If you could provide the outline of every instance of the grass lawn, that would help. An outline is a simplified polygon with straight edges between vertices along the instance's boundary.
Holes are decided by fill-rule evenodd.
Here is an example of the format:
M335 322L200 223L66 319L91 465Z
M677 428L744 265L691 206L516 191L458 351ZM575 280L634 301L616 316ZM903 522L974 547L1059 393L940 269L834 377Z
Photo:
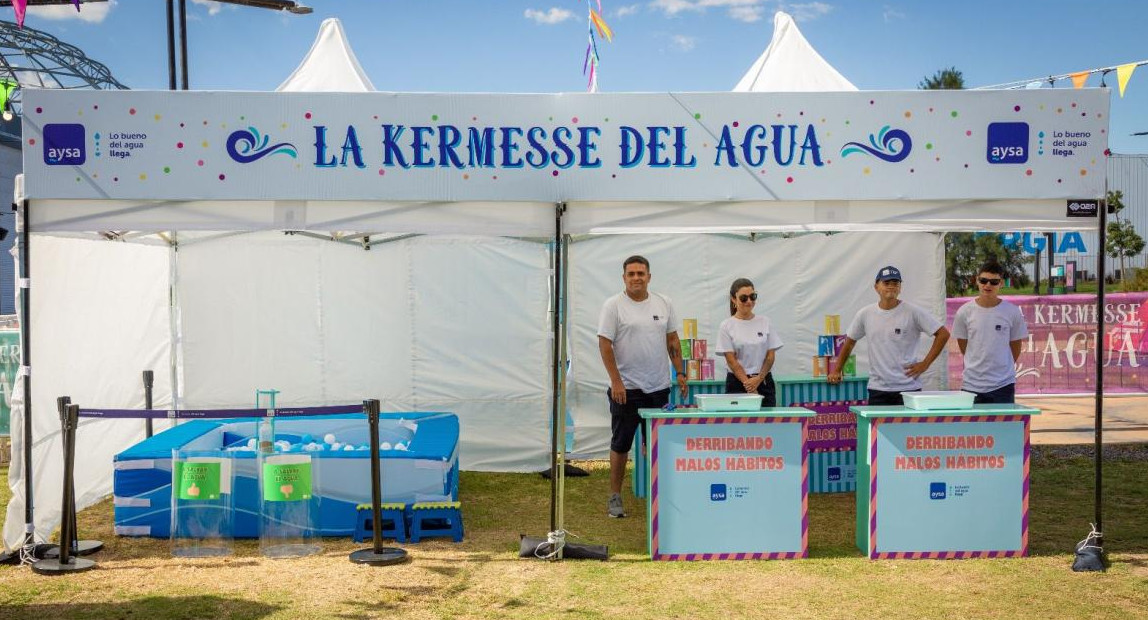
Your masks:
M260 557L257 541L237 541L234 556L222 559L178 560L170 557L168 541L113 536L111 500L80 512L81 537L105 541L107 549L94 556L98 570L58 577L38 576L26 567L0 566L0 618L50 620L61 618L593 618L682 618L719 620L778 617L855 618L1148 618L1148 445L1113 450L1106 465L1106 543L1113 565L1107 573L1072 573L1072 546L1087 533L1093 498L1091 461L1076 451L1034 447L1030 521L1030 557L1021 559L868 561L853 545L854 498L850 495L813 495L810 500L810 559L794 561L652 562L647 558L645 508L626 493L628 518L614 520L605 516L606 474L604 462L579 463L594 475L567 481L567 527L587 541L610 545L610 560L549 562L517 559L518 533L543 536L549 528L549 482L536 475L464 472L460 488L468 537L460 545L438 539L406 546L413 560L404 565L378 568L350 564L346 555L362 546L345 539L325 539L322 554L302 559L270 560ZM7 485L0 489L0 506L7 505Z

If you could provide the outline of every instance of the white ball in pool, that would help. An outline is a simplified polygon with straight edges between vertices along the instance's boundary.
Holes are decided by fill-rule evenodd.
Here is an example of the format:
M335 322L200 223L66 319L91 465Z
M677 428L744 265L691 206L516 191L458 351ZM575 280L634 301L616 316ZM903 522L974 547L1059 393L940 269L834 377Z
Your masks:
M400 442L395 444L395 450L403 451L407 451L408 449L408 445Z
M343 446L343 444L339 442L335 442L331 444L330 445L330 449L333 450L341 450Z
M392 448L391 444L388 442L381 442L380 445L380 450L391 450Z
M251 448L255 448L257 442L256 438L252 437L246 443L247 447Z
M344 446L343 450L346 451L353 451L356 449L355 446L349 444Z
M323 441L327 444L332 444L336 443L336 437L333 433L329 433L324 435Z
M366 444L362 444L357 447L357 450L364 451L365 451L370 449L368 445Z

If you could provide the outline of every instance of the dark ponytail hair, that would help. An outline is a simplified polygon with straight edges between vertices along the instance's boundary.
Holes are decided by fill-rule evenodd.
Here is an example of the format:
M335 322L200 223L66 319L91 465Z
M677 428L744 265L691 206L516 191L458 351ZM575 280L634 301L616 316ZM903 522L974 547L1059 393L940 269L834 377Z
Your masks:
M746 278L739 278L734 280L730 289L730 313L732 317L736 312L736 304L734 300L737 291L745 287L754 287L753 282Z

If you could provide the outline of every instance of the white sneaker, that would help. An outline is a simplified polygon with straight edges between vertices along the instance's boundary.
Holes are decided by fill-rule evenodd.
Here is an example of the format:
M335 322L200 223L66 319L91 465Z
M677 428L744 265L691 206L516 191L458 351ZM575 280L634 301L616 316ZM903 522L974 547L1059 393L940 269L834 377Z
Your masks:
M617 518L625 517L625 513L622 501L621 495L617 493L610 494L608 501L608 517Z

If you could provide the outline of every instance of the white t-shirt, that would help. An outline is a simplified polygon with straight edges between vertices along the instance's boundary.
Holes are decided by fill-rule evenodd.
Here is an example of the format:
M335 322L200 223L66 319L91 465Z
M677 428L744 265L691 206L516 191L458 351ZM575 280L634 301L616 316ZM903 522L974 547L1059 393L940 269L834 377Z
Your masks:
M716 353L721 354L732 352L748 376L761 372L767 351L780 349L784 345L778 334L772 328L771 322L765 315L755 315L752 319L744 320L732 316L724 320L720 326Z
M612 341L617 368L626 389L639 389L647 393L670 388L670 360L667 347L667 334L676 333L677 318L669 298L652 292L642 302L636 302L623 292L606 299L600 313L597 334Z
M984 393L1016 383L1015 364L1009 343L1028 337L1027 326L1019 307L1003 299L997 306L990 308L981 307L973 300L961 306L955 314L952 332L954 338L967 340L961 389L978 393Z
M901 392L922 389L921 379L907 376L905 366L920 361L917 354L921 335L932 335L943 326L942 322L931 315L922 308L908 302L903 301L891 310L883 310L876 304L863 307L854 318L846 333L851 340L858 341L868 336L869 388L880 391Z

